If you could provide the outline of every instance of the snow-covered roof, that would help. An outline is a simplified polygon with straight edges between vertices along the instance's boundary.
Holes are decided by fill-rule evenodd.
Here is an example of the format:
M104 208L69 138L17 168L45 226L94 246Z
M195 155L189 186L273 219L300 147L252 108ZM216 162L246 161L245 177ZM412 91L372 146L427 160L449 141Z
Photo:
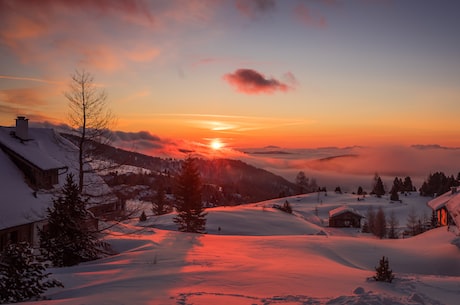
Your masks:
M342 206L337 208L336 208L330 211L329 212L329 217L333 217L346 213L346 212L350 212L357 215L361 217L364 217L359 212L352 208L348 206Z
M25 181L24 175L7 155L4 151L0 149L0 230L10 227L38 221L45 218L46 208L52 204L52 193L56 193L65 182L65 175L59 175L59 184L49 191L40 190L34 194L34 190L29 187ZM9 134L14 128L0 127L0 142L26 159L43 169L68 167L67 173L72 173L78 178L78 150L72 143L52 129L46 128L29 128L29 135L33 140L21 142ZM86 193L91 194L95 201L89 200L90 204L99 204L98 198L107 194L111 194L103 198L108 202L116 199L100 176L92 172L86 172L85 177L85 185Z
M437 210L445 206L451 199L460 195L460 192L455 192L449 191L429 201L427 204L430 207L434 210Z
M52 202L51 198L49 194L39 194L35 197L33 191L24 181L23 174L14 164L4 152L0 148L0 230L7 228L33 222L44 219L46 209Z
M455 223L460 230L460 191L455 190L451 190L431 200L426 204L434 210L437 210L443 207L445 207L448 211Z
M451 198L446 204L447 209L449 212L457 227L460 229L460 193L456 193L456 196L451 197Z
M29 128L29 134L31 139L26 141L22 141L16 137L12 136L12 132L16 129L8 127L0 127L0 143L39 168L43 170L61 168L65 166L62 162L60 162L51 156L47 149L51 147L50 142L56 141L55 137L55 133L53 129L41 128Z

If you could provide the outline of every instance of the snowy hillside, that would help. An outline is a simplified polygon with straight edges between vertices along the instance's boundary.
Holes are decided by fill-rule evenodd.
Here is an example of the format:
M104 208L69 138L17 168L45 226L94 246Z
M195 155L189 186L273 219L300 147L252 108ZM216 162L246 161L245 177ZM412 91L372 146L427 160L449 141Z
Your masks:
M141 225L136 218L112 228L106 239L119 254L73 267L51 269L53 276L63 282L66 287L49 290L46 296L53 299L32 304L233 304L290 304L456 304L460 298L460 255L459 238L444 228L439 228L411 238L395 240L381 240L353 229L328 228L325 223L329 209L346 204L364 213L368 205L381 206L387 211L396 210L402 227L409 210L416 205L418 213L426 210L426 198L413 195L403 198L403 203L391 203L388 199L368 197L363 201L358 201L354 195L323 195L311 194L234 207L223 207L208 209L207 235L200 235L177 232L172 222L173 215L151 217ZM387 256L397 278L390 284L370 280L375 273L374 268L383 255ZM271 208L275 204L283 203L286 199L290 202L294 210L294 216Z

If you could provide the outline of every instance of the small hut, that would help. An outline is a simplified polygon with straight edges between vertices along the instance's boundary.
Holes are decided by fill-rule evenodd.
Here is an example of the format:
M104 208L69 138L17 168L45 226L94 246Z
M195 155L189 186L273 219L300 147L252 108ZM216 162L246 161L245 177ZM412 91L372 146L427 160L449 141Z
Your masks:
M361 219L364 218L359 212L350 207L342 206L329 211L329 227L344 227L361 228Z
M446 226L458 224L454 221L458 218L458 222L460 222L460 193L457 189L457 187L452 187L451 190L429 201L427 205L435 212L438 226Z

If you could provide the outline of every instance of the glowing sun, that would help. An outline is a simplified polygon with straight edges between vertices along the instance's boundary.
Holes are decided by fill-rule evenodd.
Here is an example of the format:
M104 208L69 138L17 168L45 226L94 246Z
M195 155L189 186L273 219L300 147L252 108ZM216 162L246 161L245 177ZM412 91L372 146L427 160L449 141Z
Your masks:
M222 142L218 139L213 139L210 144L210 148L214 150L218 150L220 149L224 146Z

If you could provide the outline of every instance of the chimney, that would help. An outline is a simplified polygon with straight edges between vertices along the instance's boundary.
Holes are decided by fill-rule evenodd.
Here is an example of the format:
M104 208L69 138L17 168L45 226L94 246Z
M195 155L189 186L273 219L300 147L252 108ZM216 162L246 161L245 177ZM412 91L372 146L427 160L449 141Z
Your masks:
M27 140L29 139L28 132L28 119L25 118L25 116L18 116L16 120L16 133L15 131L16 136L22 140Z

